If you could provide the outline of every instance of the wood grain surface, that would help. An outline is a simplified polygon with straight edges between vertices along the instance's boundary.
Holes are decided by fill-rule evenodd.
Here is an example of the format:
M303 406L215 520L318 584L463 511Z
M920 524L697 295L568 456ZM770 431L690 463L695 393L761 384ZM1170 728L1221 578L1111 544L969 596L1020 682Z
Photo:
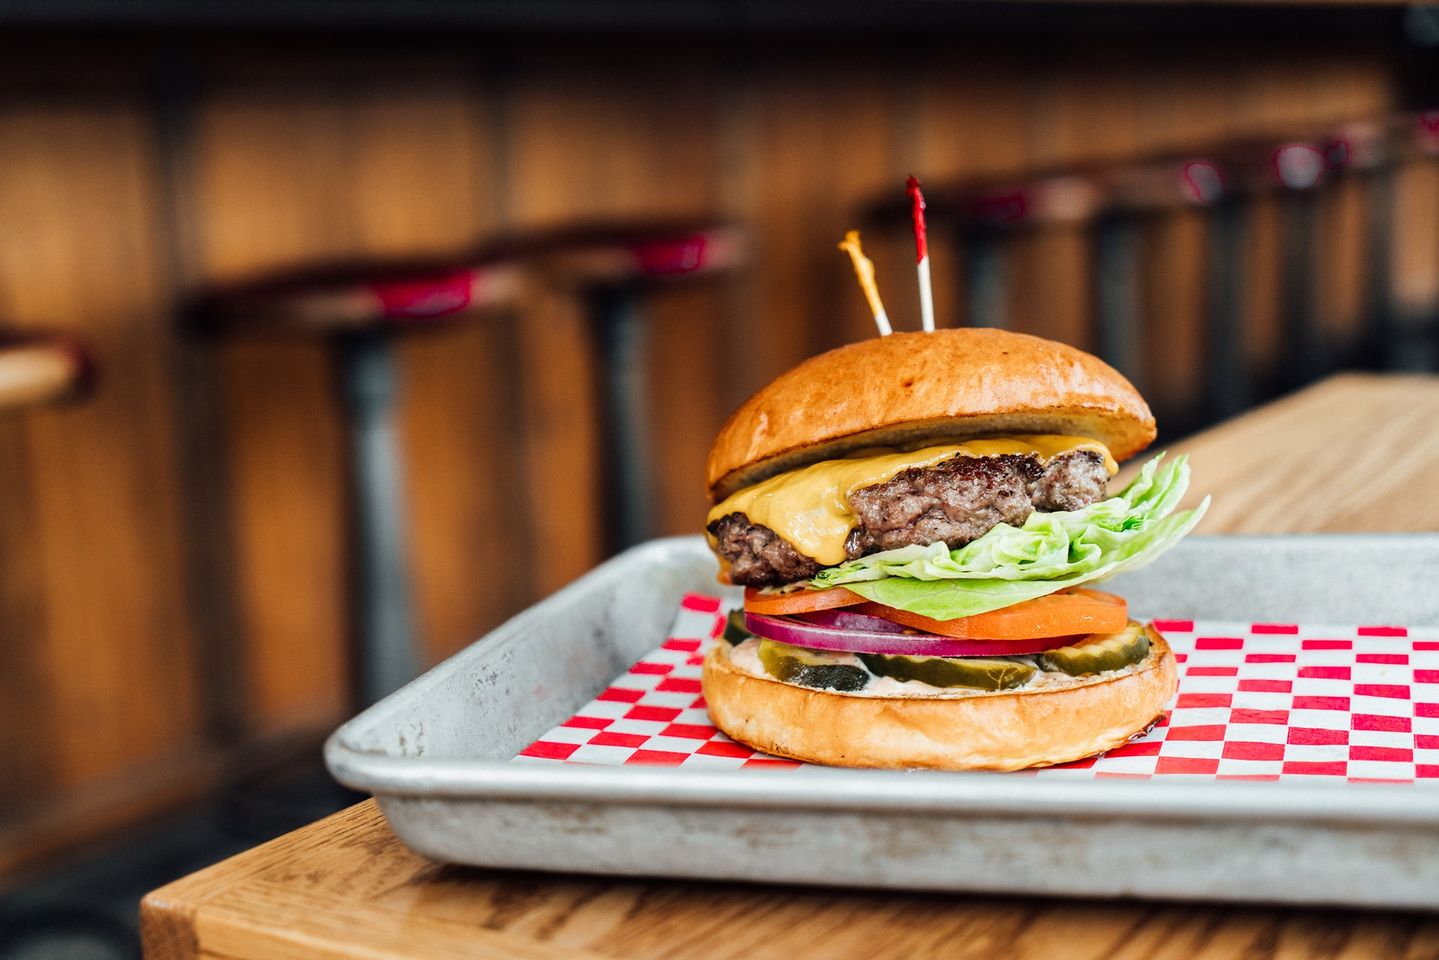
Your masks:
M1103 902L787 888L684 881L640 881L481 870L434 865L403 848L371 800L151 893L141 906L147 960L296 960L361 956L378 960L461 957L616 958L968 957L1214 960L1439 958L1439 919L1415 915L1279 908ZM1431 479L1439 470L1439 379L1341 376L1175 446L1193 457L1196 487L1216 500L1205 527L1209 533L1341 530L1439 530L1439 513Z

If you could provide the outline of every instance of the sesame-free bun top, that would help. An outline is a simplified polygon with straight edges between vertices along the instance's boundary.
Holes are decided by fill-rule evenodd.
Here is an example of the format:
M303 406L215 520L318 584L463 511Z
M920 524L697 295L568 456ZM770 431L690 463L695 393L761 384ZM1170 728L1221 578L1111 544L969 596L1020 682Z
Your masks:
M1119 462L1149 446L1157 431L1148 405L1126 378L1098 358L1068 345L1024 334L985 328L961 328L896 334L849 344L806 360L756 392L729 418L714 441L707 463L707 489L713 503L770 476L864 448L1017 433L1084 435L1103 442Z

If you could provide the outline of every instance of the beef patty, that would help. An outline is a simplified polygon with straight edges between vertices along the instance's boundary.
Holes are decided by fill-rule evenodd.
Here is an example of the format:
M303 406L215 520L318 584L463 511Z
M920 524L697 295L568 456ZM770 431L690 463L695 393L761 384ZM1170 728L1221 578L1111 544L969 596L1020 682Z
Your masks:
M1000 522L1020 526L1033 511L1077 510L1103 497L1108 477L1101 455L1092 451L1075 451L1055 458L1046 466L1033 456L955 457L930 467L905 469L886 482L857 490L847 500L858 522L846 541L846 555L851 559L874 552L943 541L952 549L975 540ZM732 581L749 586L776 586L812 577L822 566L803 554L768 527L752 523L742 513L730 513L708 527L717 540L717 551L729 562Z

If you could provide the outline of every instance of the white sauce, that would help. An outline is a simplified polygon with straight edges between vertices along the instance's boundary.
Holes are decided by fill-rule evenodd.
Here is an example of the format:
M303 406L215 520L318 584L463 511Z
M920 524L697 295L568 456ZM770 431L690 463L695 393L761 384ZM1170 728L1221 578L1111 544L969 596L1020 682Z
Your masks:
M1097 676L1114 677L1134 673L1145 661L1099 675L1074 676L1058 671L1046 671L1041 669L1033 656L1018 656L998 659L1007 659L1026 663L1039 669L1028 682L1020 686L999 691L990 691L964 687L938 687L919 681L900 681L890 677L872 675L864 688L854 691L824 690L835 695L862 697L893 697L950 699L1008 693L1017 690L1055 689L1092 682ZM730 658L736 668L749 675L782 682L765 670L758 656L759 638L751 638L731 648ZM837 665L855 666L868 671L858 657L850 653L811 650L810 653ZM790 684L805 689L817 689L794 684Z

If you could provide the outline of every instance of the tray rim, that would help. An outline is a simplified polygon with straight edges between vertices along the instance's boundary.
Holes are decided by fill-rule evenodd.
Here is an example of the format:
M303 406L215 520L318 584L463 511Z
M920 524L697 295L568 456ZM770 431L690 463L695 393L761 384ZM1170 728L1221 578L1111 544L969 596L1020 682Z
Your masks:
M1439 792L1425 784L1374 784L1223 781L1041 779L970 772L855 770L838 768L810 771L800 778L786 771L724 770L516 763L510 760L412 758L359 749L347 742L351 733L391 709L398 699L416 696L442 679L451 657L341 725L326 739L325 764L338 781L381 798L605 803L686 807L736 807L802 811L874 811L996 815L1027 818L1056 817L1107 818L1116 816L1175 821L1246 820L1330 825L1439 827ZM646 553L662 553L704 542L694 535L650 540L608 560L476 641L496 650L519 635L525 626L578 593L588 591ZM1439 532L1198 535L1192 540L1269 543L1279 540L1338 541L1365 539L1439 540Z

